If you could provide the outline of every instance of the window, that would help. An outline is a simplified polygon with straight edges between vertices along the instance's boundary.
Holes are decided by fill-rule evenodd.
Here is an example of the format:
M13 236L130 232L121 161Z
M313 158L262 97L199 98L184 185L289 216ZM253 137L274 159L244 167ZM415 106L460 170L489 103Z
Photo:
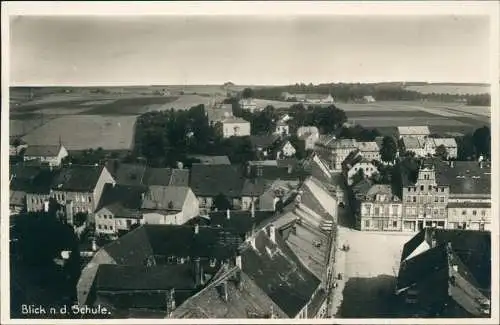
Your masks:
M370 220L365 220L365 227L369 228L370 226Z
M91 203L92 201L92 199L89 195L88 200L88 202Z
M99 224L98 227L100 229L102 229L102 225Z
M411 196L407 196L406 199L407 202L411 202Z
M408 187L408 192L411 192L412 188L410 187Z
M436 204L439 200L438 196L435 196L434 198L434 202L436 202Z
M423 191L424 189L424 185L421 185L420 187L420 191Z
M108 229L107 225L105 225L103 226L106 231Z
M441 190L441 192L444 192L444 187L442 187Z
M445 202L445 197L444 196L440 196L440 202L443 203Z
M378 216L380 213L380 208L379 207L375 207L375 216Z
M485 224L484 223L480 223L479 225L479 229L480 231L484 231L485 229Z
M485 210L481 210L481 215L484 216L486 215L486 211Z
M406 207L406 215L408 216L413 214L410 212L412 212L410 207Z
M462 210L462 215L466 215L466 210Z
M398 224L398 222L397 221L393 221L392 223L392 227L395 228L397 228Z
M476 216L477 215L477 211L475 210L472 211L473 216Z
M428 188L429 191L433 190L432 189L432 185L429 185Z
M440 215L443 216L445 215L445 210L446 209L442 208L440 210Z
M210 267L212 267L212 268L216 266L216 259L212 258L211 260L210 258L209 264L210 262Z
M416 196L413 196L413 201L412 199L413 203L416 203Z

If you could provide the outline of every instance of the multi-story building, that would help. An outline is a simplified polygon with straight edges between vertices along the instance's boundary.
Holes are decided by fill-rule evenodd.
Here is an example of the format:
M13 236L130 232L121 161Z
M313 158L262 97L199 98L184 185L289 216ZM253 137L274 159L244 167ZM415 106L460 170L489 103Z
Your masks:
M377 184L372 186L368 191L364 199L361 204L360 214L358 224L360 230L393 231L401 231L402 223L403 206L401 201L393 192L390 185Z
M280 135L288 135L290 131L289 130L289 125L285 122L287 121L280 120L276 123L276 127L274 133Z
M375 160L379 161L380 159L380 149L376 141L369 141L367 142L357 142L357 147L360 153L366 160L371 161Z
M419 139L423 139L429 136L430 135L430 131L428 126L399 126L398 129L399 138L410 137L418 138Z
M352 185L354 181L354 176L359 173L362 172L364 178L371 178L374 174L378 173L378 169L372 162L368 160L357 150L350 153L344 161L342 165L343 169L343 174L346 180L348 185Z
M315 147L316 142L319 140L319 131L317 127L313 126L302 126L297 130L297 134L298 138L302 141L304 141L304 146L305 150L313 150Z
M220 127L223 138L235 137L250 136L251 127L249 122L241 118L235 117L228 117L220 122Z
M454 138L434 138L426 137L422 138L409 136L402 137L402 139L405 150L410 152L414 152L417 157L424 157L431 156L437 154L438 147L443 146L446 150L447 155L446 158L449 159L453 159L457 158L457 144Z
M416 182L412 182L406 177L403 178L402 196L404 209L403 214L403 231L419 231L426 227L435 227L442 228L446 227L448 198L449 198L449 185L441 183L436 177L436 171L434 162L430 161L426 161L422 165L418 172L418 177Z
M322 137L316 144L315 148L318 153L323 160L328 163L328 168L333 172L342 172L342 164L349 154L353 151L357 150L357 144L355 139L341 139L337 140L334 136Z

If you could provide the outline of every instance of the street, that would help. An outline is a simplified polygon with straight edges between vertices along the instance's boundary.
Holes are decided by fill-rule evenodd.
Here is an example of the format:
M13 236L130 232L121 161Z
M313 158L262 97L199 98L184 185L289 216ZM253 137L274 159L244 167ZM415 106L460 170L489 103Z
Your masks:
M403 246L414 234L402 233L385 233L363 232L339 226L338 232L335 270L336 274L341 273L342 279L336 279L337 287L333 291L331 317L340 318L355 318L380 317L391 314L389 300L393 298L393 290L399 267L399 262ZM344 244L349 245L349 250L345 252L339 249Z

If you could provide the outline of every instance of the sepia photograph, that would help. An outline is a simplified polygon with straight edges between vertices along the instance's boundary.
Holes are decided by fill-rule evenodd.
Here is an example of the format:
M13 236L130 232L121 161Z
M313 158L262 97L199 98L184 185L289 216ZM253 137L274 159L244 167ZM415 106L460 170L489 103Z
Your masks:
M495 324L498 320L498 160L497 122L499 74L498 29L499 4L495 2L376 3L346 2L230 2L210 3L192 2L158 3L158 9L137 2L93 4L89 1L76 4L47 1L46 5L2 3L2 110L2 321L49 321L157 320L166 323L181 319L195 323L219 320L271 322L276 319L366 323L380 321L423 323L442 320L472 324Z

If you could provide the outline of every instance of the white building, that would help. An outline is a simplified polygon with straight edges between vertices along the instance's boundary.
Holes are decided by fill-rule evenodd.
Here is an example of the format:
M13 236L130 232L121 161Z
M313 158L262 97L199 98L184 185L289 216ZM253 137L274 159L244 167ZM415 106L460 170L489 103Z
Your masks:
M376 141L370 141L368 142L356 142L358 150L359 150L361 155L366 159L370 161L375 160L380 160L380 149Z
M373 185L368 191L361 205L359 221L358 220L359 229L363 231L401 231L403 209L401 200L391 191L391 185L379 184L377 185Z
M60 166L63 159L69 155L66 149L63 145L33 145L27 147L24 156L24 161L39 161L42 163L48 164L50 166Z
M256 101L254 99L250 98L240 99L239 104L241 109L251 111L249 112L254 112L258 110Z
M245 136L250 136L251 128L250 122L247 121L241 118L235 117L229 117L231 118L224 119L221 123L222 130L222 134L224 138L228 138L234 136L238 137Z
M292 145L290 141L285 141L280 147L279 151L281 154L282 155L286 157L291 157L295 155L296 154L296 150L294 146Z
M289 126L285 121L279 120L276 125L275 132L273 133L280 135L289 135Z
M430 131L428 126L399 126L398 129L398 133L400 138L407 137L412 137L416 138L423 139L429 136L430 135Z

